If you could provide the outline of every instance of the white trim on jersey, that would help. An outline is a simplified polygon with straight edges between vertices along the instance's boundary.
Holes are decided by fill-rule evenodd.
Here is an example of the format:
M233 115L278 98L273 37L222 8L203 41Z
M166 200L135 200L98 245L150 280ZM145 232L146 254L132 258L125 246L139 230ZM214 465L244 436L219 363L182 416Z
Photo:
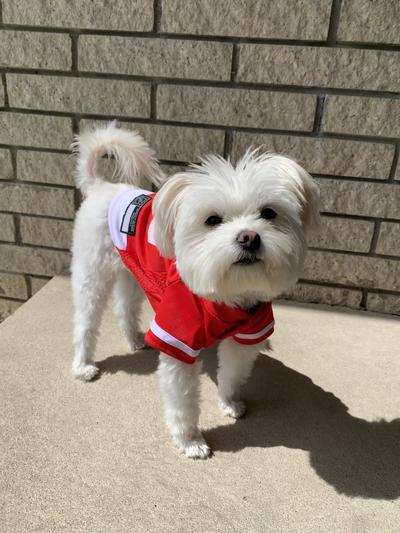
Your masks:
M194 350L181 341L177 339L171 335L163 329L153 320L150 326L150 329L154 335L167 344L174 347L179 349L188 355L192 357L196 357L200 354L200 350Z
M248 340L261 338L262 337L274 327L274 321L268 324L268 325L258 332L256 333L248 334L244 334L238 333L234 335L235 338L239 338L244 340L248 339Z
M141 195L150 196L152 193L148 191L141 189L128 188L123 190L113 198L110 204L108 215L108 222L110 234L114 245L121 250L126 250L127 246L127 234L121 231L121 225L126 212L134 198ZM125 217L128 222L130 217Z

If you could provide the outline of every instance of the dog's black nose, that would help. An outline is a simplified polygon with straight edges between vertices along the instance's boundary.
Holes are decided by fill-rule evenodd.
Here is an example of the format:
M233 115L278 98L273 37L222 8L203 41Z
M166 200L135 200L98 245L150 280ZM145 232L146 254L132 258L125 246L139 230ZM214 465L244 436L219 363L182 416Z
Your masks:
M242 231L237 237L237 241L245 251L254 252L260 248L261 240L259 234L253 231Z

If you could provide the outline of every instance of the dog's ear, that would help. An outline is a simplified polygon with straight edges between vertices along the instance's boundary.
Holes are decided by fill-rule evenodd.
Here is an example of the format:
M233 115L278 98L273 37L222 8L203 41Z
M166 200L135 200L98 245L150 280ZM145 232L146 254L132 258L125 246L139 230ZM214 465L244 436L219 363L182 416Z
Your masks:
M188 176L184 173L174 175L168 179L156 195L152 206L154 221L154 236L156 245L162 256L169 258L175 258L174 240L175 226L178 214L179 208L183 200L184 191L189 181Z
M320 200L319 187L317 183L308 172L295 161L288 157L281 155L271 155L271 159L274 163L279 172L283 172L283 174L292 178L295 188L295 192L299 200L301 207L301 218L304 230L306 234L319 227L320 219L320 215L319 211L320 205Z
M304 229L306 234L318 228L320 223L320 191L317 183L308 172L295 162L301 182L302 194L301 202L302 206L302 220Z

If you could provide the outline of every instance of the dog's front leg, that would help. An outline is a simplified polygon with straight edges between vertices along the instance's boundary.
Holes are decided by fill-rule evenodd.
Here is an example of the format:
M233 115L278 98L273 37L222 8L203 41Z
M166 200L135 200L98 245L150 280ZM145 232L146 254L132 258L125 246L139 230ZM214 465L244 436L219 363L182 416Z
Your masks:
M176 446L188 457L195 458L206 458L210 453L210 449L199 430L198 425L200 411L199 404L200 395L199 390L199 375L201 367L200 361L189 365L161 352L159 368L160 387L163 398L166 422Z
M240 418L245 412L246 408L245 404L240 398L241 389L247 380L250 374L260 350L264 347L265 343L253 345L245 345L237 343L233 338L227 338L220 343L218 350L219 367L218 368L218 390L220 405L223 413L234 418Z

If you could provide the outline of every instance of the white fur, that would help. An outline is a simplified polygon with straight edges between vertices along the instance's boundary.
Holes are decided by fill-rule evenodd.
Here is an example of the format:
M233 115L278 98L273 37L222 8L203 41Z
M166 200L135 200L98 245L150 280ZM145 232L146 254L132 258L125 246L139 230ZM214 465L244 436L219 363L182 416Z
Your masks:
M231 305L249 308L259 302L268 301L285 291L299 278L306 250L306 234L318 220L318 188L308 173L292 160L282 156L248 151L236 166L218 156L209 156L186 172L174 176L164 184L153 202L156 243L163 256L175 258L178 270L184 282L195 294ZM145 177L158 186L164 177L151 149L138 134L121 130L112 122L108 127L78 136L74 145L78 155L77 183L86 197L76 217L73 242L72 280L75 306L74 331L75 356L73 364L73 375L85 380L91 379L99 372L93 360L101 312L113 286L116 314L132 350L141 347L143 341L138 329L137 317L143 294L135 279L125 268L112 244L107 225L107 214L110 200L128 185L106 183L96 173L96 160L104 154L114 155L120 180L139 187ZM167 425L178 448L188 457L205 458L211 453L199 430L199 382L200 362L190 366L161 353L159 375ZM257 355L264 344L248 346L238 344L230 337L221 342L218 349L218 386L221 408L225 414L236 418L244 414L245 404L240 398L240 389L249 376ZM262 239L256 262L248 265L235 264L243 252L236 239L241 231L256 231ZM278 213L274 220L260 218L260 211L267 206ZM211 214L222 217L221 225L210 227L204 223Z

